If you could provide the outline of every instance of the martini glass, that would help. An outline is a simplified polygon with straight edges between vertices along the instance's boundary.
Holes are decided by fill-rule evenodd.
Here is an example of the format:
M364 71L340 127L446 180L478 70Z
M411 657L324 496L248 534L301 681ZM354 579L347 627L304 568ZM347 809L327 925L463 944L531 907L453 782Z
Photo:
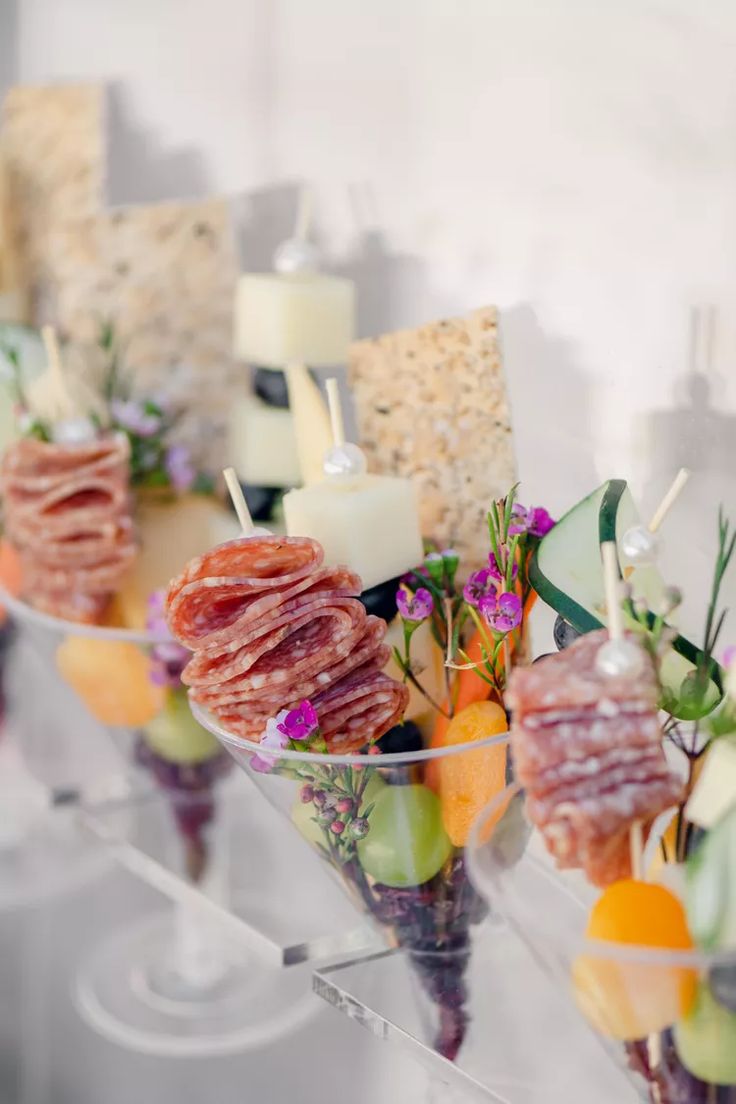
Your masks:
M300 970L284 971L252 955L246 947L247 931L230 917L227 826L220 814L220 793L232 762L214 738L193 720L182 685L160 687L151 679L155 648L172 643L164 632L80 624L53 617L4 592L0 598L27 638L36 673L13 679L26 762L50 790L81 815L69 819L77 843L100 859L114 853L173 901L173 905L144 917L138 924L111 934L84 962L74 985L78 1009L93 1028L117 1044L146 1053L171 1056L222 1054L260 1045L294 1029L314 1013L315 1004ZM140 854L127 840L129 824L154 795L166 812L162 826L165 856L163 865ZM55 723L54 717L70 709L77 723ZM63 706L55 695L48 716L48 685L57 687ZM67 878L69 869L55 852L53 858Z
M387 944L408 957L417 986L417 995L436 1049L445 1059L454 1060L461 1049L468 1025L466 976L471 954L471 930L488 911L467 877L465 843L472 819L487 798L505 785L506 750L504 738L495 737L451 747L402 753L329 755L296 750L265 750L225 729L210 712L191 700L192 711L200 723L214 733L263 794L292 826L284 847L309 846L318 852L360 911L368 916Z
M475 885L495 904L557 988L574 1000L583 1018L601 1043L601 1062L614 1062L627 1077L635 1096L650 1104L736 1104L736 950L708 954L698 951L678 951L589 939L585 934L588 914L599 893L578 871L558 871L540 838L525 817L523 792L512 786L487 806L474 825L469 847L469 864ZM684 995L696 993L695 1011L684 1020L681 1016ZM681 1053L702 1072L713 1071L704 1079L694 1075L681 1059Z

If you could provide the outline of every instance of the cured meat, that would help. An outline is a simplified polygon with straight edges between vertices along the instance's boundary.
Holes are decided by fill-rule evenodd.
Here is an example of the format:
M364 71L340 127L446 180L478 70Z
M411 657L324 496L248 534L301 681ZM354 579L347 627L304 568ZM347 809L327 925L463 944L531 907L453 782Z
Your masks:
M344 567L324 567L322 547L308 538L253 537L230 541L191 562L180 576L171 582L167 597L167 617L171 633L194 653L182 676L196 700L206 706L234 733L259 742L269 718L309 698L317 709L321 730L330 751L354 751L376 740L403 715L409 695L405 687L382 672L390 654L383 643L386 626L379 618L368 616L357 596L361 593L361 579Z
M3 496L5 535L18 551L21 562L25 595L36 607L55 616L86 622L98 621L135 557L136 549L129 499L129 443L124 436L109 435L88 443L62 445L24 438L7 449L0 471L0 491Z
M184 572L170 583L167 598L168 618L172 631L183 645L194 651L201 649L227 650L227 645L237 645L242 622L254 622L309 585L314 571L322 564L323 552L317 542L305 538L281 537L267 540L239 538L223 544L190 562Z
M651 660L637 677L611 677L601 674L596 667L597 652L608 637L604 630L583 636L562 652L512 674L507 700L513 712L511 740L516 776L527 792L527 812L560 867L582 867L593 884L604 885L631 874L629 832L636 820L649 826L655 817L682 797L683 784L666 763L657 713L658 685Z
M390 657L390 649L382 643L386 629L384 622L377 618L368 616L363 636L350 653L327 668L295 682L290 687L291 699L285 703L283 699L283 690L267 684L260 690L243 691L236 689L226 692L224 687L193 691L192 697L204 704L216 704L221 708L229 708L233 716L247 717L256 707L264 710L268 717L283 708L293 708L305 699L310 699L319 692L325 690L356 668L372 660L373 665L381 669L386 666Z

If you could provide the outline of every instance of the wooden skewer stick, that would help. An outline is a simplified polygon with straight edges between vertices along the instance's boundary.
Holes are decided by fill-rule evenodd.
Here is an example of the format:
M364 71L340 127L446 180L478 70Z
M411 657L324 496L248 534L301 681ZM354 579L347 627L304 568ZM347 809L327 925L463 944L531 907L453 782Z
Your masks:
M72 403L66 383L61 359L59 346L55 328L50 325L43 325L41 332L42 338L54 387L61 402L71 411Z
M313 191L311 186L304 184L300 190L298 204L297 214L294 232L294 238L301 241L306 241L311 227L313 210Z
M244 536L248 537L253 534L254 525L234 468L229 467L223 470L224 478Z
M343 413L339 390L338 380L333 377L326 381L327 396L333 440L333 444L337 447L342 447L345 443L345 434Z
M623 621L621 607L620 583L618 569L618 560L615 542L606 542L601 545L606 603L608 618L608 630L610 639L617 640L623 638Z
M601 547L603 563L604 582L608 620L608 631L610 640L623 640L623 622L617 552L615 542L605 542ZM643 880L643 832L641 820L637 820L631 826L629 838L632 877L637 880Z
M648 527L650 532L654 533L658 530L667 514L672 507L687 483L690 475L689 470L683 467L679 471L672 484L654 513Z
M636 820L632 825L630 829L629 840L631 864L632 878L636 880L643 880L643 853L644 849L643 832L642 824L641 820Z

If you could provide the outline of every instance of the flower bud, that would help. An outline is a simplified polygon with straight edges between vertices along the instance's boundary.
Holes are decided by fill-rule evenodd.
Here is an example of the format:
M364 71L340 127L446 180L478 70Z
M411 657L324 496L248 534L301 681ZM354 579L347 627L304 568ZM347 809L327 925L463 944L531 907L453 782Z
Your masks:
M350 826L349 831L352 838L358 840L363 838L369 833L369 823L367 818L361 817L354 819Z

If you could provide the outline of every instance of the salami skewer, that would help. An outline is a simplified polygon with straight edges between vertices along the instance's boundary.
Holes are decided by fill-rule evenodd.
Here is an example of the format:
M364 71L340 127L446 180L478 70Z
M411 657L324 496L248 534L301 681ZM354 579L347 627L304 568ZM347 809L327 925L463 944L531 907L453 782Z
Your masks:
M374 741L395 724L406 709L408 690L382 672L388 655L383 643L385 623L368 615L359 599L361 579L344 567L324 567L322 546L309 538L252 536L225 543L195 560L170 585L167 598L167 616L172 635L195 654L181 676L195 697L235 733L258 741L269 718L311 696L319 714L321 730L330 752L352 752Z
M657 815L680 800L684 784L669 768L662 746L662 736L657 714L658 687L652 661L642 653L642 668L634 677L604 675L596 661L609 636L605 630L583 635L571 647L528 668L515 669L506 699L513 711L511 741L517 777L526 790L528 814L560 867L581 867L594 884L603 886L632 874L629 833L638 820L648 827Z
M0 491L3 497L6 536L18 551L22 566L24 590L29 600L38 608L53 615L81 622L98 622L136 555L136 547L128 493L130 449L126 437L110 435L79 444L58 444L25 437L7 449L0 471Z

